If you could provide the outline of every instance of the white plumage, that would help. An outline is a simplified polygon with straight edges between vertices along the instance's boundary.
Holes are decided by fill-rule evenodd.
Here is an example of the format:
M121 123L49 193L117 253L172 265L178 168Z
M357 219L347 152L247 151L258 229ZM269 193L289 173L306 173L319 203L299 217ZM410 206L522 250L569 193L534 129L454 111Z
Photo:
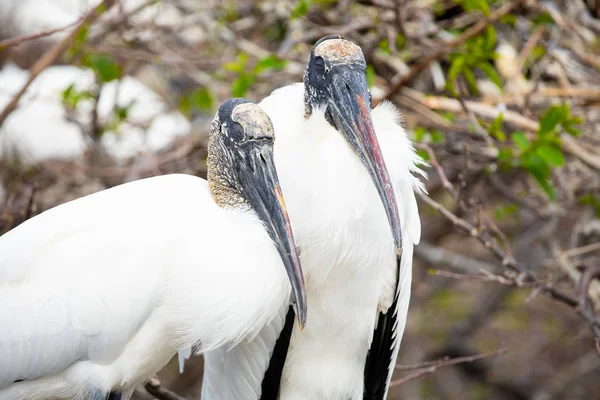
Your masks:
M397 310L389 310L396 292L397 268L394 243L383 206L371 179L364 166L341 134L326 121L321 110L313 110L313 115L305 120L304 84L295 84L276 90L259 104L272 120L276 135L274 155L300 255L306 282L309 316L305 329L301 331L294 327L281 382L280 400L363 400L363 374L378 311L398 312L398 325L395 330L395 347L390 365L394 365L405 324L410 293L413 246L419 243L420 223L414 191L425 189L415 174L425 175L417 166L423 162L416 154L401 125L399 115L391 103L383 102L372 111L373 123L393 185L401 217L403 248L399 285L400 297ZM203 392L203 400L259 399L264 368L246 369L237 364L238 359L268 360L275 344L273 330L279 332L283 323L281 317L263 329L257 340L261 346L243 343L228 352L218 349L206 355L204 386L211 389Z
M264 218L252 211L256 203L249 197L249 202L230 196L237 189L234 170L241 168L229 164L230 171L225 170L230 156L209 159L209 177L214 176L210 187L204 179L186 175L168 175L136 181L81 198L44 212L0 237L0 400L63 398L79 399L115 391L128 400L135 386L157 372L179 351L187 358L193 345L201 352L222 346L231 347L246 338L252 338L290 302L290 284L279 252L263 224ZM249 150L262 145L268 132L254 131L258 125L243 125L244 131L236 134L242 144L254 135L252 144L231 148L234 161L237 154L248 159L253 157ZM268 143L262 149L264 164L253 167L252 175L269 168ZM263 184L260 180L250 186L239 180L245 191ZM223 137L227 139L233 136L223 121ZM216 145L208 152L228 151ZM268 213L276 213L277 205L271 204ZM275 177L275 195L279 191Z

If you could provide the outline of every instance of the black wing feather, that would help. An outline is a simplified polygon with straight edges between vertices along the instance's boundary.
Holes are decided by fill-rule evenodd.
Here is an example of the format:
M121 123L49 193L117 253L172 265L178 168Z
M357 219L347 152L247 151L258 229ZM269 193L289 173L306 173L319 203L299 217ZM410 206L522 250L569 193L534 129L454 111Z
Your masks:
M282 373L286 360L294 323L295 313L290 305L284 326L276 342L269 364L267 371L265 373L261 386L261 395L260 400L277 400L279 395L280 386Z
M377 327L374 332L373 339L368 354L365 366L364 375L364 400L385 400L388 379L394 371L394 367L391 365L394 351L393 345L397 326L397 306L399 298L399 292L398 288L400 276L400 257L397 257L397 267L398 271L397 276L396 291L393 303L386 313L379 313Z

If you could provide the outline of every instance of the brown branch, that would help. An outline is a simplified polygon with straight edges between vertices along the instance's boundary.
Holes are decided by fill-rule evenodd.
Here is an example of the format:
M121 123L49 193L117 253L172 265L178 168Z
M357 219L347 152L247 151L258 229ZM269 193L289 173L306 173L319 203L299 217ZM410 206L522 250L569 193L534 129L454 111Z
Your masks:
M420 369L415 372L393 381L390 383L390 387L396 387L412 380L418 379L435 372L440 368L446 367L463 363L471 363L478 360L487 359L508 353L508 349L504 348L496 351L470 356L453 358L451 359L446 358L438 361L431 362L430 366ZM400 369L415 369L405 366Z
M33 40L53 35L53 34L61 32L73 27L79 23L80 23L81 19L65 26L61 27L30 34L19 36L0 41L0 52L10 47L19 45L27 41Z
M494 23L514 9L517 5L521 3L521 0L514 0L500 7L483 20L473 26L456 38L448 42L443 44L443 47L431 54L415 65L404 75L399 78L388 90L381 98L373 103L377 104L384 99L388 99L396 93L401 88L407 84L431 64L448 54L456 47L470 39L478 35L485 30L488 25Z
M562 252L563 256L568 257L574 257L593 252L600 250L600 242L596 242L587 245L575 248L569 249Z
M21 89L6 106L0 114L0 127L11 112L15 110L22 96L24 95L28 88L41 72L56 61L71 45L76 35L85 25L93 23L102 13L113 5L116 0L103 0L99 5L89 12L77 23L76 28L72 30L69 34L48 51L31 67L29 79Z
M457 199L457 194L452 184L448 179L444 171L440 165L435 154L432 149L428 144L422 143L415 143L415 148L427 151L429 158L429 160L433 166L436 170L439 176L443 186L452 196L453 198Z
M533 288L537 286L537 282L522 283L513 277L509 278L493 274L483 269L480 274L463 274L434 269L429 272L436 276L440 276L458 280L484 282L495 282L506 286L510 286L522 288Z
M513 258L506 254L504 250L485 232L480 231L467 221L457 216L446 208L423 193L416 192L419 197L451 222L460 230L479 240L496 258L500 260L503 266L520 274L518 278L523 284L531 282L539 282L538 286L542 291L548 294L553 298L573 308L579 307L579 301L572 296L559 290L548 283L538 281L534 275L526 269Z
M187 400L187 399L163 387L158 379L154 377L149 380L144 386L147 391L153 396L157 399L162 400Z
M595 266L593 267L589 267L585 269L581 277L579 285L579 302L580 304L578 310L581 315L587 320L596 338L596 344L598 348L598 340L600 340L600 323L596 317L593 306L589 298L588 293L593 280L600 277L600 266ZM600 357L600 351L598 353Z

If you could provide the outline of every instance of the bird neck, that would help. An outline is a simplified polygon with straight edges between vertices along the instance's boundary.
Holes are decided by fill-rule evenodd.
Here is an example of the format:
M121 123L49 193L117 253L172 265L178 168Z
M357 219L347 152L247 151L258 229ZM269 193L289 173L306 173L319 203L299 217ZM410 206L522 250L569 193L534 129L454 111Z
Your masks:
M207 169L207 179L212 197L216 204L220 207L225 209L246 210L250 208L250 204L241 192L239 188L234 184L235 180L231 173L231 167L232 161L229 156L222 143L216 135L211 135L208 146Z

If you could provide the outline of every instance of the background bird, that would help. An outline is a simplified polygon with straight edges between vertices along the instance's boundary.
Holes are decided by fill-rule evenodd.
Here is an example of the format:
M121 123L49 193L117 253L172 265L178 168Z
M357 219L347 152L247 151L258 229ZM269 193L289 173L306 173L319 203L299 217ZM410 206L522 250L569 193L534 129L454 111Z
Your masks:
M223 346L230 347L257 333L290 300L290 282L301 326L306 322L306 304L303 279L287 214L272 157L273 131L269 118L253 102L237 99L224 102L214 120L209 143L208 181L190 175L169 175L132 182L64 204L34 217L0 238L0 400L61 398L128 399L136 386L161 369L180 349L184 353L193 347L200 352Z
M413 246L419 242L420 222L414 191L424 189L416 174L422 174L418 167L423 161L417 156L400 123L400 117L391 104L383 103L371 111L371 101L365 74L366 65L361 49L353 43L338 36L329 36L318 41L312 50L302 84L294 84L277 90L259 104L271 118L276 132L275 159L302 260L311 318L301 333L291 317L274 319L253 342L241 344L229 352L219 349L206 355L203 399L303 399L352 400L385 398L405 325L410 293ZM267 370L258 368L248 372L249 360L257 360L255 366L269 365Z

